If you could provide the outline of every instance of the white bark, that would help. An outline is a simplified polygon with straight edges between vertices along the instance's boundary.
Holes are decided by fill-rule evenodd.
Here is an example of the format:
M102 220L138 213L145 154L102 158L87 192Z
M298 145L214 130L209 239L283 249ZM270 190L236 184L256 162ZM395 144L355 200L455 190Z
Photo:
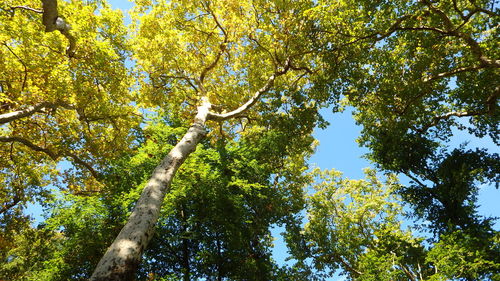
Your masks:
M27 107L26 109L16 111L2 114L0 114L0 124L4 124L24 117L29 116L43 109L48 104L42 103L36 105Z
M45 109L55 109L59 107L70 109L75 109L75 107L69 104L62 102L43 102L30 106L24 109L12 112L0 114L0 125L11 122L15 120L30 116L38 112L42 112Z
M92 276L89 281L103 281L134 280L136 270L141 260L142 254L153 235L155 225L159 217L161 206L164 198L169 189L173 178L177 170L192 152L196 149L197 144L206 135L205 124L207 120L220 121L236 117L247 111L256 103L258 99L272 87L276 78L286 73L290 68L290 60L287 59L285 66L280 70L271 75L263 86L244 104L237 109L225 114L217 114L209 111L212 106L206 97L202 97L202 105L198 107L198 112L192 125L184 136L155 169L151 177L143 191L132 213L127 222L99 262Z
M290 60L288 57L282 70L276 72L268 78L265 84L258 90L254 94L246 103L242 105L238 108L232 111L227 113L221 114L210 112L208 118L215 121L221 121L237 117L249 110L260 98L263 94L269 91L273 85L276 78L288 72L290 68Z
M205 125L211 105L206 100L199 108L193 124L181 140L168 154L155 169L149 181L143 191L128 221L113 242L99 262L90 280L94 281L127 280L133 280L143 252L152 237L154 231L154 227L159 217L161 205L166 194L169 190L171 182L177 170L191 153L195 150L197 145L206 134Z

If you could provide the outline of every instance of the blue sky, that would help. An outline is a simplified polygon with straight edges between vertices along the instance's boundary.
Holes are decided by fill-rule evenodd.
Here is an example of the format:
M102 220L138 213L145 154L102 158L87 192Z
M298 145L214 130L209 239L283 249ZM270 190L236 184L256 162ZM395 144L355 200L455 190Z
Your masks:
M320 144L314 156L310 159L310 163L314 164L323 169L330 169L334 168L343 172L345 177L356 179L364 178L363 168L368 167L373 167L370 162L362 157L362 156L369 151L365 148L359 147L355 141L361 132L361 127L356 125L350 110L340 113L332 113L330 109L325 109L321 111L324 118L331 124L326 130L315 129L314 136L319 140ZM481 187L479 195L479 213L484 216L493 216L500 217L500 205L499 200L500 191L493 186L486 185ZM486 148L491 153L500 153L500 147L496 146L490 137L477 138L463 131L455 130L450 142L450 147L457 147L464 142L468 142L467 148ZM402 184L407 182L406 178L401 177ZM500 229L500 222L497 222L496 227Z
M364 178L363 168L374 166L362 156L369 151L365 148L359 147L356 141L361 131L361 127L356 125L352 115L352 111L349 109L341 113L332 113L332 109L324 109L321 111L323 116L330 124L325 130L315 128L314 135L320 142L315 153L308 163L324 169L335 169L341 171L345 177L353 179L359 179ZM500 191L493 186L486 185L481 187L478 198L480 206L478 210L479 214L488 217L500 217L500 208L499 199ZM491 152L500 153L500 148L494 144L492 140L488 137L481 139L476 138L465 132L455 130L450 145L456 147L465 142L469 142L468 147L471 148L479 147L486 148ZM282 238L277 235L283 229L277 228L272 231L276 238L273 256L279 263L284 263L287 256L287 250ZM328 280L335 280L339 281L344 279L338 275ZM404 177L399 177L403 184L409 181ZM500 219L495 225L496 230L500 229Z

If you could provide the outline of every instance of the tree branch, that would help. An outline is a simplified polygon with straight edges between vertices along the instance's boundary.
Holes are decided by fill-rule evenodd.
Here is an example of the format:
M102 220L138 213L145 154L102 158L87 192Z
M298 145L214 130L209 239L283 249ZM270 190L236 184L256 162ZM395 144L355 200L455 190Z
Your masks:
M334 35L340 34L342 36L349 37L353 37L356 39L343 44L339 47L337 49L341 47L346 47L350 45L355 44L360 41L367 40L371 39L376 41L380 41L392 35L396 31L401 29L401 24L406 20L415 16L412 15L403 15L395 20L393 24L384 32L377 31L363 36L356 36L343 33L339 30L336 30L335 32L324 30L320 30L318 31Z
M43 13L43 10L40 10L36 9L26 6L12 6L14 7L9 7L13 10L18 9L22 9L31 11L37 13Z
M257 46L265 51L269 56L275 68L276 68L276 60L274 56L269 49L263 46L258 40L254 38L254 36L250 33L248 36L248 38L252 41L257 44Z
M57 153L47 148L42 147L37 145L26 139L18 136L6 137L0 136L0 142L8 142L12 143L16 142L20 143L24 145L32 150L39 152L43 152L56 162L60 157L69 157L73 159L74 163L78 164L84 167L91 173L94 178L99 179L102 177L98 172L94 170L90 164L84 161L76 155L70 152Z
M9 210L17 205L21 200L21 198L16 195L15 195L12 201L12 202L7 203L3 205L0 209L0 214L4 214L5 213Z
M280 76L286 73L290 68L291 63L289 58L287 60L284 67L281 71L277 71L267 79L266 84L257 91L255 93L247 102L238 108L230 112L222 114L219 114L211 112L208 113L208 120L221 121L229 119L235 117L239 116L244 113L258 101L260 97L270 89L273 85L276 77Z
M403 173L407 176L422 188L428 188L427 185L426 185L419 180L416 176L414 176L409 172L405 172Z
M9 51L12 54L17 58L22 65L24 69L24 76L22 85L21 90L22 91L24 90L25 86L26 86L28 73L27 66L21 58L10 48L8 44L4 43L2 43Z
M447 30L454 30L455 28L452 22L446 14L441 10L435 7L430 0L421 0L421 2L425 4L428 8L440 17L443 23Z
M458 7L456 0L451 1L453 2L453 7L455 11L459 14L462 19L463 19L467 18L465 17L463 11L461 11Z
M500 16L500 14L494 12L490 10L488 10L478 6L476 1L474 0L469 0L469 2L471 2L473 4L477 11L484 13L492 17L496 17ZM495 5L494 1L492 1L492 9L494 9L493 6Z
M423 26L419 26L415 27L398 27L397 30L406 31L432 31L449 36L452 36L446 31L435 27Z
M345 270L350 272L350 273L356 277L358 277L362 275L363 273L357 270L346 261L340 255L336 254L331 254L333 255L329 257L332 258L342 264Z
M400 265L403 270L403 271L405 274L409 279L409 280L413 281L417 281L417 280L414 274L405 266L401 264L402 265Z
M446 33L453 36L460 38L465 41L471 50L471 51L477 58L481 64L496 67L500 67L500 60L492 60L485 56L478 42L474 40L471 36L462 32L458 31L458 28L456 28L448 16L441 10L437 8L433 5L431 1L427 0L421 0L425 5L429 7L429 9L440 17L446 29Z
M71 105L60 102L58 103L42 102L33 106L29 106L28 108L8 113L0 114L0 124L3 124L19 119L29 116L37 112L41 112L42 110L46 108L50 108L54 109L58 107L61 107L69 109L74 109L75 107Z
M66 152L68 153L64 153L64 157L65 156L72 158L75 163L80 165L86 168L91 174L94 178L98 180L102 178L102 175L93 169L93 168L90 164L84 161L76 155L70 152Z
M466 67L458 68L448 72L445 72L434 75L423 79L424 82L428 82L439 79L447 77L453 76L459 73L465 72L482 69L486 67L484 66L469 66L471 67Z
M44 153L54 160L58 160L58 155L52 151L46 148L42 147L39 146L33 143L28 140L17 136L7 137L0 136L0 142L18 142L22 144L35 151Z
M420 132L424 132L428 130L430 128L435 126L442 120L446 120L452 117L467 117L483 115L489 113L489 111L466 111L462 112L452 111L454 112L449 112L445 114L433 117L433 118L432 122L431 122L423 127L423 128L419 129Z
M60 31L69 41L69 46L67 50L67 54L71 57L73 57L75 52L76 44L76 40L70 33L71 26L66 22L63 18L59 17L57 5L57 0L42 0L43 11L42 22L45 27L45 32L52 32L56 30Z
M202 85L207 74L210 71L216 66L222 56L222 55L226 49L226 45L228 42L228 34L224 28L223 28L214 12L212 10L209 6L208 2L205 6L208 13L211 15L215 22L217 27L220 29L224 36L224 40L223 41L219 46L219 50L213 62L211 63L203 69L200 75L199 80L200 88L203 89Z

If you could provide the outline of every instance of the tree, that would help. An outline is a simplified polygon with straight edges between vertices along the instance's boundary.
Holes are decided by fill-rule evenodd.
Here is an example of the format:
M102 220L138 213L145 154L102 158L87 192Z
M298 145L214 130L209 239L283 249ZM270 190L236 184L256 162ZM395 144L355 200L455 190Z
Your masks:
M12 240L11 230L22 228L21 224L13 223L27 220L22 210L28 202L42 203L51 197L48 185L59 185L64 189L70 189L76 192L94 192L100 190L100 172L108 160L128 150L134 136L132 130L139 122L131 102L134 95L130 90L133 80L124 63L128 52L125 40L125 32L120 13L97 1L63 3L58 8L56 1L39 1L27 1L7 0L0 4L0 119L0 219L3 225L0 240L4 241L0 250L2 259ZM57 169L57 164L68 160L73 166L62 172ZM70 21L71 29L67 28Z
M160 106L167 100L169 109L184 117L195 115L194 122L184 137L156 169L149 184L145 188L128 223L97 267L94 279L105 279L109 276L131 276L147 243L151 239L153 227L157 219L162 200L168 190L173 175L205 134L204 126L207 120L222 121L236 117L253 119L249 110L263 95L270 103L287 104L269 94L280 95L288 89L296 92L294 99L301 98L301 93L296 90L306 83L307 77L314 71L304 65L305 61L311 61L314 57L305 45L297 43L306 35L298 32L309 23L305 20L296 20L308 3L293 3L295 10L284 10L288 3L238 3L230 1L219 3L203 2L177 4L161 1L150 7L147 2L138 2L137 16L142 22L138 29L138 40L134 42L134 48L142 74L147 74L148 84L143 84L141 101L151 106ZM69 42L68 56L78 58L78 48L85 48L78 43L84 39L76 23L88 23L92 13L78 13L73 26L69 15L60 16L56 1L43 1L43 10L27 6L20 6L13 3L3 10L20 10L24 12L44 14L41 22L26 19L34 24L44 24L47 32L58 30ZM24 117L44 110L49 106L36 104L31 107L7 115ZM33 146L24 142L29 147L36 151L42 151L57 160L60 154L43 147ZM166 24L170 27L161 38L154 33L162 31L156 27ZM86 63L75 71L80 71L91 65ZM165 51L166 47L175 52L176 57ZM97 82L94 87L98 92L103 87ZM142 16L138 15L150 8L150 12ZM95 9L101 2L90 5ZM129 252L125 255L117 254L121 251ZM151 19L162 14L162 19ZM67 103L57 103L58 108ZM317 107L311 102L310 108ZM89 38L94 42L102 41ZM119 78L112 75L106 77ZM107 149L98 147L102 151Z
M137 274L139 280L146 280L152 276L157 279L171 277L187 280L202 278L217 280L228 278L233 280L252 279L274 279L279 267L270 257L271 234L269 229L271 224L298 224L294 216L302 209L303 201L301 184L305 158L312 152L313 138L307 133L290 142L284 141L297 134L293 126L286 126L274 121L270 128L255 126L247 128L238 141L222 140L212 144L206 140L199 144L197 149L179 170L170 192L165 201L151 245L145 252ZM17 244L9 251L10 261L0 268L0 278L27 280L87 280L95 265L109 243L124 224L148 177L151 170L162 157L165 150L170 149L185 132L187 128L166 126L164 120L158 120L144 128L144 142L137 151L118 159L104 174L105 192L86 196L66 194L53 201L45 222L36 229L31 229L17 236Z
M232 1L211 2L207 1L174 3L166 1L157 1L154 6L147 2L138 2L135 17L142 23L138 26L134 49L142 72L147 78L143 84L143 93L148 97L145 101L152 102L180 115L195 115L194 121L185 135L155 169L151 179L145 187L129 220L101 260L91 280L130 279L140 260L142 253L152 236L155 223L158 218L161 205L176 171L205 135L205 125L207 121L222 121L246 115L250 119L255 118L249 110L261 98L271 102L290 91L302 94L298 90L307 83L307 77L314 72L309 66L314 57L306 45L298 43L308 34L298 33L309 23L300 12L311 4L307 2L264 2L244 3ZM313 102L308 107L316 108Z
M312 152L310 146L313 139L307 135L302 136L300 141L283 142L295 133L284 131L278 126L272 129L248 128L238 141L220 141L213 146L205 140L203 147L199 147L179 170L166 201L151 245L145 253L144 261L140 268L143 277L153 273L156 278L172 275L185 280L199 279L218 280L259 280L266 279L273 280L278 267L272 259L270 251L272 240L269 228L273 224L292 224L297 223L293 217L302 209L303 201L300 183L302 176L304 156ZM168 133L160 131L151 136L150 149L158 145L157 155L161 155L162 139L167 139ZM299 147L306 150L302 153L296 153ZM291 149L296 152L289 155Z
M393 193L400 188L395 175L388 175L385 183L378 179L374 170L365 170L366 180L352 180L342 178L342 174L336 170L322 171L316 170L311 173L312 180L311 195L307 196L307 203L306 212L308 219L306 224L297 236L289 232L289 243L292 243L292 256L300 261L303 267L307 264L306 260L310 259L313 267L321 277L332 276L338 268L350 280L425 280L433 273L430 264L425 260L426 252L422 244L423 239L415 237L410 230L402 230L402 213L401 199Z
M404 199L412 205L418 218L432 220L426 228L436 233L430 259L440 268L447 267L447 273L442 273L441 278L465 278L469 280L480 280L497 274L497 232L492 227L493 218L484 218L477 215L477 196L479 182L498 182L498 156L481 149L468 150L463 147L450 150L446 146L455 129L466 130L477 137L489 136L498 145L498 96L500 92L498 40L498 9L493 1L417 1L377 1L373 2L347 1L340 3L322 3L310 13L320 22L320 32L324 34L324 40L333 42L338 38L349 38L355 54L343 70L345 79L332 80L333 85L337 86L339 95L343 94L347 104L356 107L355 118L364 127L359 142L370 149L368 157L382 169L407 175L412 181L409 187L398 190ZM473 252L477 254L465 256L460 264L450 260L450 252L457 253ZM349 16L350 7L359 6L359 15ZM338 61L324 55L325 62L337 67ZM339 44L331 44L331 51L337 50Z
M348 103L356 108L355 119L364 126L360 143L370 148L372 159L389 169L400 172L405 167L396 167L404 162L417 163L435 149L438 142L448 140L454 127L461 129L467 128L458 118L468 118L471 123L470 132L479 137L488 135L496 142L498 138L498 113L497 106L499 90L498 70L500 66L498 58L498 10L492 1L441 1L437 3L423 1L344 1L340 3L321 2L307 13L318 23L317 30L321 35L317 46L326 47L321 54L324 62L333 73L331 82L332 94L343 95ZM355 55L340 64L335 52L348 44ZM393 146L402 148L400 153L396 152L385 159ZM352 7L358 7L358 13L352 14Z
M356 119L364 128L360 142L371 149L370 157L384 169L408 174L422 191L428 190L417 182L437 172L425 170L432 165L439 172L434 189L445 187L456 174L449 169L461 153L442 154L450 159L439 164L436 160L439 143L447 140L453 127L464 128L454 117L471 117L474 126L469 129L478 136L490 135L496 141L498 136L498 86L497 9L488 1L340 1L193 1L180 2L137 0L131 28L132 39L128 40L118 16L101 1L77 2L42 1L22 3L12 0L1 6L2 18L11 23L0 30L5 60L1 82L1 130L3 180L2 193L7 195L0 210L10 219L30 198L47 197L46 186L61 175L54 167L59 160L70 159L77 171L66 171L63 183L76 194L102 189L101 176L107 162L134 147L135 106L155 111L189 129L155 169L127 223L99 263L91 280L131 279L153 234L162 204L176 172L206 136L214 144L226 139L240 139L249 128L269 129L276 122L298 134L309 135L319 119L317 108L338 100L343 94L348 104L357 107ZM489 177L495 174L495 166L478 165L463 168L465 174L475 167L483 170L471 177L463 175L462 200L474 200L474 180L485 173ZM127 57L134 58L134 82L124 63ZM178 206L181 211L197 210L187 200ZM170 216L171 220L182 226L178 231L189 224L181 217ZM417 192L410 188L401 190L407 199ZM453 202L469 216L468 204ZM305 145L300 149L286 153L301 155ZM462 151L466 158L477 159L469 153ZM459 241L456 235L446 241ZM433 209L434 205L425 205L423 209ZM12 242L12 234L4 235ZM19 219L19 225L27 224Z

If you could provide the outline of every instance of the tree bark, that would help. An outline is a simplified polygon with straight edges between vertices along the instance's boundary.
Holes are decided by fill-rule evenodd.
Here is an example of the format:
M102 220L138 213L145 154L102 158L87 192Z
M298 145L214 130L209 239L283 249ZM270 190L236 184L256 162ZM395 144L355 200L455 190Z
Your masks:
M42 0L43 14L42 18L42 22L46 28L44 32L52 32L58 30L67 38L69 42L69 46L67 50L67 54L71 57L74 56L76 45L76 39L70 34L71 26L63 19L65 18L60 17L58 13L57 0Z
M208 101L204 101L202 105L198 107L198 111L192 126L191 126L183 137L161 162L156 168L141 195L132 213L127 222L99 262L90 280L95 281L128 280L134 280L136 270L141 260L142 253L151 239L154 232L154 227L159 217L161 205L166 194L169 190L171 182L177 170L191 153L195 151L197 145L203 138L206 134L205 125L211 105Z
M154 227L158 219L163 200L170 187L171 182L177 170L191 153L195 151L197 145L206 134L205 125L207 120L221 121L236 117L245 112L256 103L258 99L272 87L276 78L288 72L290 68L290 59L287 59L284 66L268 77L266 83L243 105L229 113L221 114L210 112L212 106L206 97L201 98L202 103L199 107L193 124L184 136L155 169L151 177L143 191L132 213L127 222L99 262L89 281L123 281L134 280L136 270L141 260L142 253L151 239L154 232Z
M191 270L190 267L190 258L189 239L187 236L188 234L186 210L185 206L183 206L181 211L182 225L182 248L183 246L182 252L183 250L182 257L182 264L183 280L185 281L189 281L191 280L190 275Z

